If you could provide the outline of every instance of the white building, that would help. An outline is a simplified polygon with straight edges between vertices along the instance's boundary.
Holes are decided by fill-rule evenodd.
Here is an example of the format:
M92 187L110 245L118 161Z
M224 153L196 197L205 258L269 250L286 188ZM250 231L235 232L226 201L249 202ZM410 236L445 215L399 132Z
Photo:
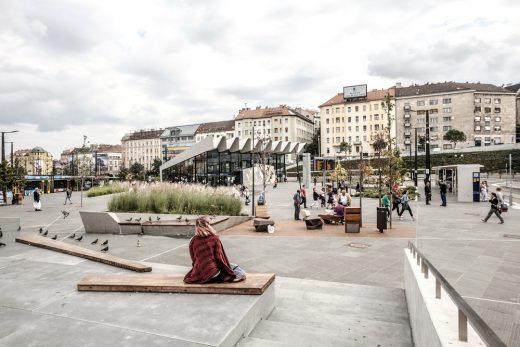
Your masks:
M125 168L129 168L133 163L139 163L143 165L146 171L151 169L155 158L161 159L161 141L160 137L163 132L162 128L158 130L151 129L153 130L141 130L131 133L125 134L121 141L123 149L123 164Z
M207 137L215 137L213 138L225 137L229 139L235 136L235 120L229 120L225 121L212 122L204 123L199 126L196 132L196 141L197 143L201 141Z

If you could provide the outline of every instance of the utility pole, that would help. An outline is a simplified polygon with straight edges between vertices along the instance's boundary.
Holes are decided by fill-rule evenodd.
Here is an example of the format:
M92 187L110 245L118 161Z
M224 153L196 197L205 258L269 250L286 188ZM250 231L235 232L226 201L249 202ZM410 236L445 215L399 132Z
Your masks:
M415 135L414 140L415 138L415 158L414 179L414 184L417 190L418 184L418 158L417 154L418 148L417 129L418 128L414 128Z
M425 151L426 149L425 158L425 184L428 182L431 190L430 173L430 165L431 167L430 158L430 126L429 111L427 108L426 113L426 122L425 143ZM430 203L429 202L427 197L426 200L426 204Z
M513 202L512 187L513 183L512 168L512 156L513 155L509 154L509 165L510 183L510 188L509 201L509 205L512 209Z
M414 176L413 173L412 154L412 145L410 140L409 149L409 156L410 172L410 178L412 181Z

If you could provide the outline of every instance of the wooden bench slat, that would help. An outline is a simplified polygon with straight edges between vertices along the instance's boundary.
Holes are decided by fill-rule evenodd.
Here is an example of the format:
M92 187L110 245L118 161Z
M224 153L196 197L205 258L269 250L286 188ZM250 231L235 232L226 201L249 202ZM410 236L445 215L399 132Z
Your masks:
M168 293L218 294L253 295L261 295L273 282L275 278L275 273L249 273L245 281L230 283L194 284L187 284L183 282L184 275L177 274L173 275L113 275L97 276L93 275L84 277L77 285L78 291L124 292L145 292Z
M37 235L26 234L22 234L15 239L15 241L20 243L55 251L70 255L79 257L117 267L139 272L148 272L153 271L151 267L140 263L97 251L51 239Z

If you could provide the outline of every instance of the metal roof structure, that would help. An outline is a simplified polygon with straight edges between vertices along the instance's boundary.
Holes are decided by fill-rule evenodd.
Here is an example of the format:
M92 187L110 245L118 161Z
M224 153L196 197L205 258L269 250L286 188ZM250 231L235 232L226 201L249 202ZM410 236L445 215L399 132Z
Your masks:
M160 168L160 175L162 181L162 172L167 169L206 152L217 150L220 152L228 151L232 152L249 153L257 153L265 149L266 152L276 154L301 154L306 144L297 142L275 141L269 140L263 143L256 139L253 147L251 139L240 139L236 137L231 138L221 137L216 138L212 137L208 137L191 147L191 149L185 151L161 165Z

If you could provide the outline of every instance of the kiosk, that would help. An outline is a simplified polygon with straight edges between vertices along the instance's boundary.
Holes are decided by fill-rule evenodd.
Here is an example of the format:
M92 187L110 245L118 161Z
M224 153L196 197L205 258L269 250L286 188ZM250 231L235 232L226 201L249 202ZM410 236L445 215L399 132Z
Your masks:
M434 167L433 171L437 176L438 180L445 180L449 188L449 192L457 196L458 202L480 202L480 168L484 166L477 164L461 164L459 165L451 165Z

